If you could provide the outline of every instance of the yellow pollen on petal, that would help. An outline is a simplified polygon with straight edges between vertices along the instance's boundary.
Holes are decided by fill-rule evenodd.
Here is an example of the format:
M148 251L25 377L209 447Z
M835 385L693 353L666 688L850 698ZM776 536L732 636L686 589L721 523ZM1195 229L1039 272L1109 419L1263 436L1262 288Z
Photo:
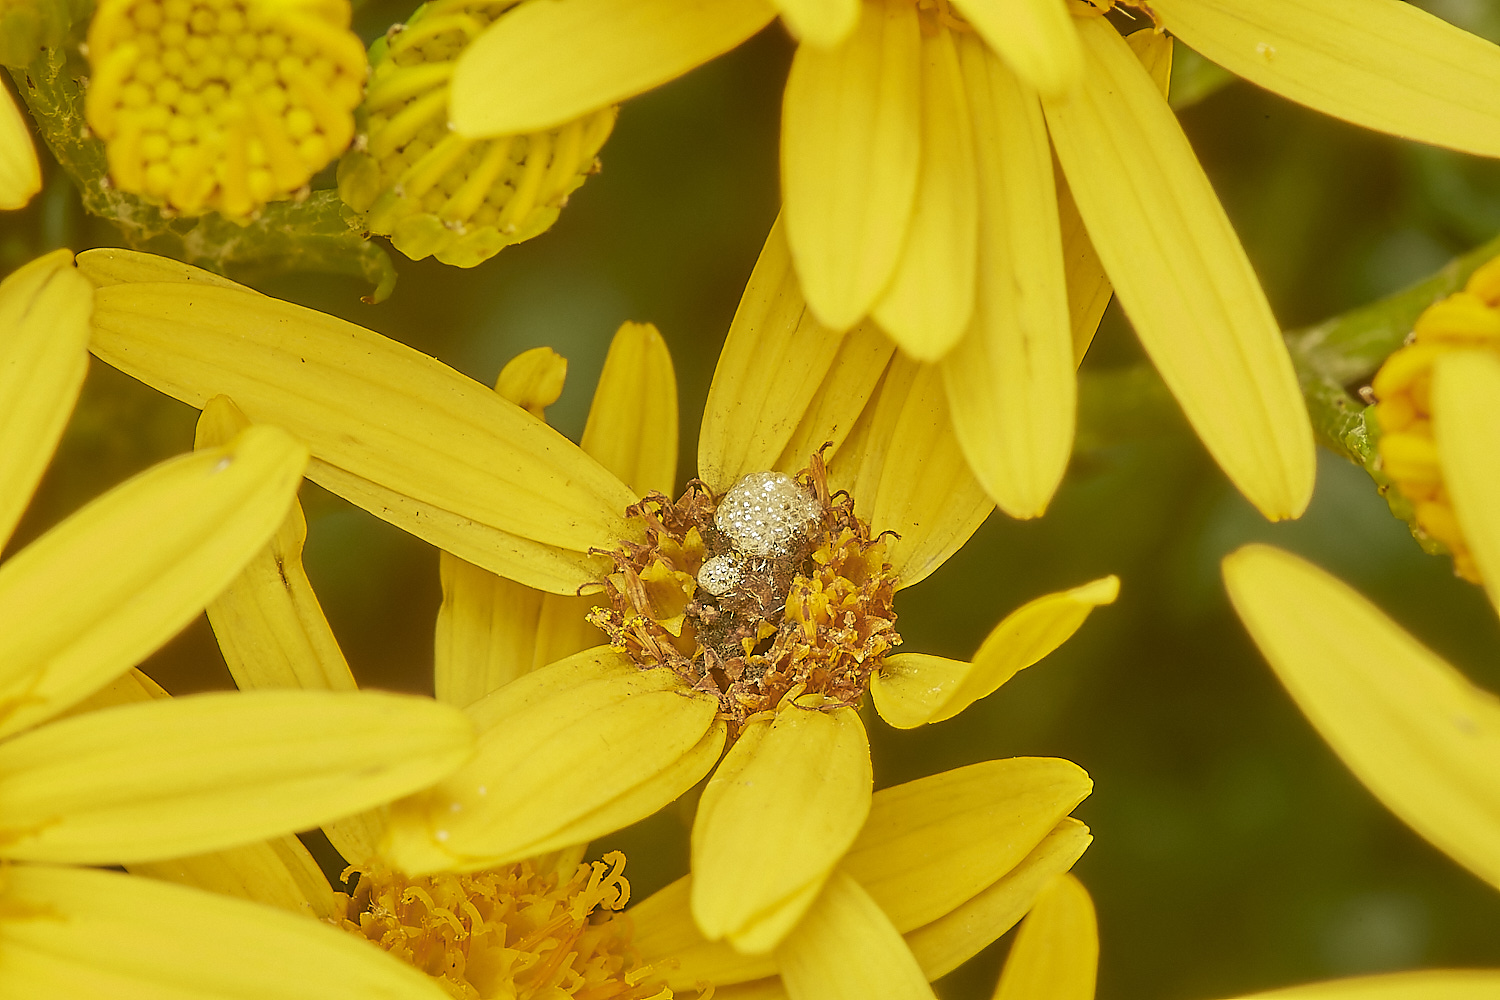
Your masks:
M1376 401L1374 411L1381 433L1379 444L1380 468L1412 506L1419 531L1443 546L1452 555L1455 572L1470 583L1482 583L1479 571L1462 533L1447 491L1433 431L1430 395L1433 362L1439 355L1457 349L1487 348L1500 354L1500 257L1475 270L1464 289L1432 304L1416 319L1410 343L1390 355L1372 380L1371 388Z
M673 995L649 965L643 964L632 945L630 919L619 912L629 900L630 886L623 874L625 856L613 851L602 860L561 872L532 860L463 875L441 874L410 878L383 868L354 866L345 872L345 881L356 871L360 877L352 893L338 893L335 924L370 940L435 979L452 996L466 1000L506 997L515 1000L670 1000Z
M389 237L398 250L416 260L432 255L442 262L465 267L476 266L506 246L532 238L550 228L573 191L599 169L597 154L612 130L617 108L608 107L545 132L471 139L452 131L448 121L449 82L460 54L491 24L519 0L435 0L420 7L409 21L375 42L370 51L372 74L363 113L362 140L339 162L339 193L347 205L363 214L368 231Z
M86 99L87 122L105 143L114 185L188 215L212 211L239 218L249 217L269 201L293 195L352 141L354 109L361 99L366 68L362 45L349 30L350 9L347 0L101 0L87 35L92 75Z
M720 496L696 480L677 502L653 493L626 513L644 525L645 543L623 541L609 555L616 564L607 595L611 603L592 612L588 618L643 669L668 666L694 688L718 697L721 716L737 735L751 717L803 694L820 695L824 707L857 706L886 653L901 643L892 608L895 580L883 536L872 537L868 524L855 515L848 493L829 494L820 454L795 478L772 472L749 473Z

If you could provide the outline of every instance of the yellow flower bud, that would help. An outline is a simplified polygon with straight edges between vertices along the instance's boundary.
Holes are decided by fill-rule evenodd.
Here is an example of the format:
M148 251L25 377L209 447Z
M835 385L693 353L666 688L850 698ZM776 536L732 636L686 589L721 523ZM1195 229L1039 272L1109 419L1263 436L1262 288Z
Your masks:
M1435 359L1446 352L1477 347L1500 351L1500 257L1476 269L1464 289L1432 304L1415 321L1411 343L1390 355L1372 380L1372 390L1377 402L1374 412L1382 432L1379 447L1381 468L1404 497L1412 502L1417 528L1452 554L1456 574L1472 583L1481 583L1480 573L1458 524L1447 490L1432 427L1431 374Z
M87 35L92 74L84 106L90 127L105 141L112 182L120 188L164 204L186 215L215 210L231 217L249 217L270 200L287 197L307 185L313 175L349 145L354 133L353 109L359 103L367 68L363 46L348 29L350 10L347 0L101 0Z
M407 24L389 33L370 48L372 75L362 114L362 138L339 165L339 192L347 205L365 215L366 230L389 237L398 250L415 260L434 255L442 262L464 267L476 266L506 246L532 238L550 228L568 197L598 167L596 155L613 128L617 108L602 109L545 132L471 140L450 129L448 118L449 79L460 53L490 24L514 4L509 0L436 0L420 7Z

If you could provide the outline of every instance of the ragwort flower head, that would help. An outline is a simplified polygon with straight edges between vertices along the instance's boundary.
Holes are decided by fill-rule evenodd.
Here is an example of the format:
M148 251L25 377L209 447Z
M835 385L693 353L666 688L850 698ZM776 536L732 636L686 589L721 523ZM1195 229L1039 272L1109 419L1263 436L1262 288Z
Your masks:
M305 448L274 427L253 427L218 446L160 463L83 507L0 564L0 944L6 956L5 988L23 996L148 995L171 989L219 996L250 984L264 996L387 996L434 1000L422 978L307 921L145 879L81 866L117 864L135 866L225 849L366 809L425 785L458 765L473 745L472 727L461 714L425 699L380 694L218 693L172 699L132 667L186 625L265 543L287 512L308 456ZM33 261L0 283L0 547L9 539L67 423L85 375L93 289L64 250ZM271 968L245 942L273 950L286 961ZM307 966L324 970L312 994L304 993Z
M556 1000L579 996L589 1000L669 1000L673 995L650 966L642 962L631 944L631 922L619 914L629 900L630 886L624 875L625 855L612 851L602 861L568 867L567 859L531 859L466 875L443 874L409 877L382 867L353 866L344 874L359 873L353 893L338 893L334 918L342 928L365 937L436 980L457 1000L486 1000L500 996L520 1000Z
M495 867L592 839L651 814L712 772L693 822L693 911L705 934L751 952L772 950L805 913L868 814L873 780L867 735L855 706L866 681L881 716L906 728L954 716L1057 647L1118 590L1113 576L1031 602L1003 620L971 661L895 652L888 594L923 579L959 548L993 509L948 433L941 381L878 337L808 329L802 352L734 333L724 348L700 437L699 484L675 504L639 497L672 488L677 448L676 380L662 339L652 327L626 323L613 343L580 449L535 416L561 381L546 353L528 352L500 376L515 402L386 337L159 258L115 251L81 258L98 284L94 348L108 362L199 407L224 393L253 421L275 421L311 444L313 479L447 550L437 648L439 692L476 698L465 710L483 732L477 754L456 774L395 808L381 848L389 863L411 874ZM779 534L760 515L738 524L736 487L772 485ZM530 618L530 635L554 655L500 653L494 623ZM617 631L618 649L587 638L582 614L600 596L612 603L594 618ZM859 371L859 389L819 392L831 368ZM572 614L568 642L540 641L542 624ZM714 557L734 563L739 577L702 572ZM825 487L814 457L828 455ZM508 684L455 681L460 673Z
M1432 391L1432 369L1438 357L1480 349L1500 357L1500 258L1475 270L1462 290L1429 306L1416 320L1410 343L1392 354L1377 373L1371 387L1376 402L1375 411L1381 434L1378 442L1380 468L1412 505L1418 529L1450 551L1456 574L1473 583L1484 582L1454 510L1439 454Z
M802 293L820 324L842 331L869 317L913 358L940 366L957 436L978 478L1006 513L1025 518L1043 512L1066 467L1073 433L1074 372L1113 287L1153 361L1212 455L1239 489L1270 519L1298 516L1314 483L1312 435L1277 325L1245 253L1165 99L1171 40L1150 30L1124 39L1104 13L1109 7L1178 37L1210 59L1260 86L1368 128L1483 155L1500 155L1500 49L1400 0L1172 0L1166 2L815 0L562 0L521 9L473 43L453 74L452 120L459 133L476 137L546 127L650 89L738 45L779 14L799 43L783 101L781 156L784 236ZM1053 178L1053 153L1067 183Z
M348 146L354 135L353 110L361 98L367 68L362 44L349 30L350 9L347 0L102 0L88 31L88 51L92 72L85 105L89 126L105 141L112 184L188 215L214 211L239 219L253 214L269 201L293 195Z
M434 0L375 42L370 49L371 80L361 112L360 139L339 165L339 192L346 204L362 214L368 231L390 237L394 246L413 260L432 255L444 263L472 268L508 245L532 238L551 227L572 192L599 168L596 155L611 132L617 111L610 105L550 129L476 140L452 131L448 119L449 78L467 44L516 4L518 0Z

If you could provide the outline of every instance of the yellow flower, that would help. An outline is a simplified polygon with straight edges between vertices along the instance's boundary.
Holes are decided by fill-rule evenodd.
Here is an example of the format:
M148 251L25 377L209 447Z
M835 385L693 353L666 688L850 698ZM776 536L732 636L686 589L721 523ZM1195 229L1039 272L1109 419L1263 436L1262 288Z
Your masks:
M1500 257L1475 270L1462 291L1429 306L1415 322L1411 343L1391 354L1374 378L1372 388L1377 403L1374 411L1382 433L1378 443L1381 469L1411 503L1418 527L1452 554L1456 573L1471 582L1481 583L1480 573L1455 515L1435 437L1437 429L1431 392L1433 362L1441 355L1478 349L1487 350L1500 358Z
M661 338L651 328L628 324L617 341L584 439L594 458L525 410L424 355L351 324L276 300L175 262L125 251L95 251L80 258L97 289L93 348L102 359L196 406L226 394L253 420L284 426L311 446L310 478L478 567L554 594L600 593L610 601L621 649L599 646L533 671L490 693L485 683L443 683L446 693L485 694L466 709L483 733L478 754L459 773L395 811L385 850L392 863L411 873L489 867L584 841L651 814L712 770L728 737L738 736L704 796L694 831L695 911L709 934L761 952L772 948L808 907L868 813L872 780L866 734L854 707L869 682L879 711L897 726L916 726L956 714L1068 639L1095 606L1113 601L1119 583L1112 577L1035 600L1002 621L971 663L915 654L861 656L847 641L890 633L884 594L926 577L965 541L992 509L947 432L944 397L937 373L886 353L863 390L819 394L816 369L869 346L853 335L811 336L805 353L777 347L785 378L759 393L739 359L754 344L738 338L725 348L700 437L699 481L676 503L660 495L639 508L635 489L671 481L676 444L675 384ZM801 468L813 457L807 477L771 477L816 514L792 532L810 560L794 565L757 557L715 515L748 476ZM494 601L460 601L450 593L449 651L484 649ZM736 557L746 575L732 595L758 594L760 617L698 585L709 554ZM742 656L713 633L713 616L741 627ZM848 489L853 511L819 486L819 450L826 441L826 486ZM648 639L681 641L675 660L623 633L636 629ZM651 564L634 579L619 562L635 553ZM845 599L876 602L867 618Z
M372 806L428 784L460 763L473 746L472 726L459 714L424 699L390 695L299 692L200 695L169 700L130 667L184 627L266 541L287 512L307 459L307 450L281 430L255 426L221 446L161 463L92 502L0 564L0 948L5 954L5 987L19 996L142 995L176 989L224 996L241 989L263 997L434 996L420 978L287 917L131 876L76 866L141 864L279 835ZM63 431L86 372L92 285L74 270L71 254L60 250L23 267L0 284L0 541L9 538ZM330 976L306 981L298 962L324 962ZM286 964L262 962L266 953L278 954Z
M1414 830L1491 885L1500 888L1500 702L1471 683L1351 588L1296 556L1268 546L1251 545L1225 558L1224 575L1232 602L1255 641L1306 716L1366 787ZM1456 520L1492 602L1500 610L1500 415L1493 404L1500 395L1500 358L1491 350L1470 348L1446 351L1432 361L1430 398L1437 457ZM1303 997L1380 998L1443 996L1481 998L1500 990L1500 971L1421 973L1299 988L1283 995Z
M40 166L26 121L7 88L0 83L0 211L23 208L41 188Z
M618 851L605 855L604 861L578 865L575 851L559 857L524 861L470 875L441 874L411 878L382 869L357 869L361 876L352 896L340 892L337 918L344 929L363 935L439 981L451 996L464 1000L504 997L519 1000L558 1000L579 995L590 1000L671 1000L673 994L652 967L641 960L631 940L631 920L618 914L630 897L630 886L623 873L626 857Z
M390 237L394 246L413 260L433 255L443 262L471 268L511 244L532 238L552 226L569 195L599 168L596 155L612 130L617 110L611 105L547 130L473 140L452 131L448 123L448 82L454 66L469 42L513 6L516 0L435 0L420 7L410 20L375 41L370 50L372 75L361 113L363 124L356 145L339 163L339 193L347 205L364 214L367 230Z
M348 29L350 10L347 0L101 0L88 30L88 52L92 73L84 103L89 125L105 143L112 183L123 190L151 198L187 215L215 210L231 217L250 217L268 201L293 195L348 146L354 134L353 109L360 101L367 67L362 44Z
M810 309L821 323L842 331L869 316L912 357L941 365L957 433L978 477L1003 509L1017 517L1043 512L1066 466L1074 420L1073 356L1082 354L1113 284L1151 357L1210 452L1249 499L1270 519L1299 516L1310 496L1314 471L1311 433L1274 317L1237 237L1162 95L1169 69L1170 42L1140 31L1125 42L1100 12L1111 0L952 0L563 0L522 8L474 42L453 73L452 114L455 129L471 137L546 127L647 90L738 45L779 13L799 42L783 104L781 160L785 237ZM1160 4L1131 3L1210 58L1265 88L1368 127L1485 155L1498 154L1500 50L1399 0L1171 0ZM1052 153L1064 169L1066 186L1053 180Z
M903 1000L933 997L927 983L953 970L1007 931L1034 905L1044 908L1048 883L1069 869L1092 841L1087 827L1067 815L1091 790L1091 781L1075 764L1051 758L1021 758L982 762L875 792L868 819L800 922L772 954L749 956L703 938L691 916L692 875L679 880L627 912L637 927L637 947L674 990L712 982L716 997L737 1000L864 1000L869 997Z

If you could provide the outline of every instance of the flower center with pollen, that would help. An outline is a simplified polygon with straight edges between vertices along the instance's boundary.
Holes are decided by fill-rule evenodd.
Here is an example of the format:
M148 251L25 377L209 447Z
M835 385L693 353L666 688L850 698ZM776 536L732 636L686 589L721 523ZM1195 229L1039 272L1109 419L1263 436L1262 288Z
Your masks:
M696 689L717 696L721 713L737 734L751 715L774 708L789 695L821 693L833 704L856 706L886 653L900 642L891 605L896 577L886 558L886 545L855 512L848 493L829 494L821 456L815 455L809 468L794 478L776 472L752 472L720 496L698 480L676 502L654 493L625 512L645 526L645 543L625 542L608 554L615 564L606 595L610 604L591 613L589 620L608 634L614 648L629 655L642 669L669 667Z
M384 869L353 866L344 873L359 872L360 878L352 894L338 894L337 925L372 941L440 982L447 993L462 1000L565 1000L670 1000L672 993L639 958L630 943L630 920L618 912L629 899L630 887L623 875L625 855L613 851L603 860L558 873L532 860L465 875L441 874L410 879Z
M105 142L111 178L119 189L146 196L189 215L213 209L234 217L247 217L268 201L295 193L350 142L354 131L353 109L360 102L366 70L364 48L348 28L351 8L342 0L101 0L88 33L88 53L93 72L86 98L87 122Z

